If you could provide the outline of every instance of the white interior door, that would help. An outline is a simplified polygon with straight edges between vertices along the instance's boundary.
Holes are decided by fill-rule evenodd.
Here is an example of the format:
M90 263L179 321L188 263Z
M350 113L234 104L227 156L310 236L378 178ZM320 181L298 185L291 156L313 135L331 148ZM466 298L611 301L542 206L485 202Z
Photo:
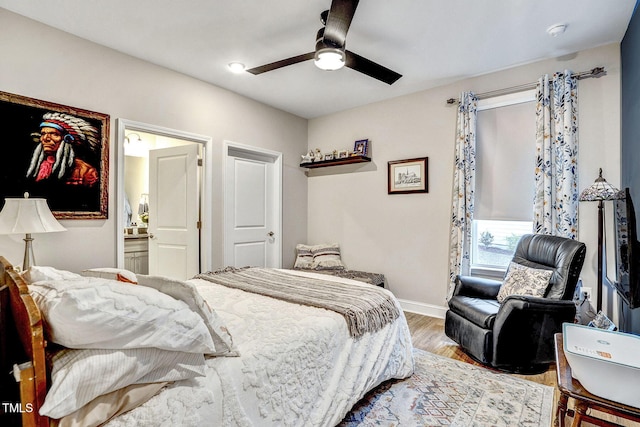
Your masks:
M149 274L188 279L199 272L199 219L198 144L186 145L149 151Z
M225 265L239 267L248 266L281 268L281 238L280 234L281 210L280 158L244 149L238 150L230 146L227 151L225 175L225 228L224 259Z

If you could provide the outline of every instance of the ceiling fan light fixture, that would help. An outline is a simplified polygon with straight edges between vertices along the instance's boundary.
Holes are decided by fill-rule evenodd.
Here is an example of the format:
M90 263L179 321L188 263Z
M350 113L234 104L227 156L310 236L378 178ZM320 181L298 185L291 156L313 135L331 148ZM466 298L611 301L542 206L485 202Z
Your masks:
M314 57L314 62L317 67L324 70L336 70L342 68L345 64L345 51L337 48L327 47L316 50Z

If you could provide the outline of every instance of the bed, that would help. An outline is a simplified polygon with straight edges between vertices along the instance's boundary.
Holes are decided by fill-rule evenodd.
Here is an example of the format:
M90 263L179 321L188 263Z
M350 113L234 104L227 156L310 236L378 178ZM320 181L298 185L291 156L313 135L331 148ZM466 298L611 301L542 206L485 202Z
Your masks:
M233 343L216 353L223 346L216 342L206 357L199 353L205 364L193 368L190 361L179 364L185 371L198 371L197 375L177 380L157 381L127 386L148 394L138 398L134 394L118 397L121 408L105 424L112 427L139 425L333 426L338 424L354 404L368 392L386 380L409 377L413 373L412 345L406 321L397 301L389 291L353 280L290 270L261 271L250 269L246 271L222 271L185 281L189 289L196 289L201 306L210 307L218 322L217 330L221 335L226 330ZM39 410L53 407L46 401L56 401L50 395L60 375L46 361L76 351L99 352L104 350L88 350L80 343L70 350L45 341L63 341L64 331L52 329L55 317L47 306L40 303L37 289L57 289L86 279L40 281L29 285L4 258L0 257L3 284L9 287L11 312L20 342L20 349L10 356L15 364L14 375L19 379L23 426L58 425L57 417L40 416ZM378 298L386 299L394 306L395 316L388 316L389 307L379 312L384 321L364 320L345 303L353 297L335 298L344 311L322 308L313 303L298 304L288 288L274 293L272 285L266 286L266 291L255 291L252 279L266 274L266 281L305 282L309 293L323 293L321 285L355 294L368 294L372 287ZM125 387L96 397L73 413L61 417L60 425L76 425L82 411L101 398L129 389ZM92 278L87 289L102 289L116 280ZM164 284L156 290L172 292L172 280L155 278ZM143 281L151 279L140 276L140 285L126 285L140 290ZM122 335L127 343L137 340L136 336ZM90 331L96 342L100 340L100 331ZM113 349L120 354L138 349ZM164 336L154 336L153 342L163 341ZM178 352L153 349L170 355ZM76 339L78 335L75 330L68 339ZM119 281L116 289L124 289Z

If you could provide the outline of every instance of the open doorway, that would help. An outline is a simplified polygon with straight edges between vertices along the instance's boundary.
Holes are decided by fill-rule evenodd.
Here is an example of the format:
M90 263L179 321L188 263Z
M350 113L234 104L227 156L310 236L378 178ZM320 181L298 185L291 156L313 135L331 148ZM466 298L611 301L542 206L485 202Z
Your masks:
M210 267L211 242L208 223L211 216L206 177L210 173L211 161L210 149L211 139L207 137L146 124L118 119L118 132L117 239L117 266L143 274L157 274L184 279ZM163 178L169 173L182 173L187 155L183 153L185 149L190 152L189 169L197 171L189 174L194 178L179 177L163 180L167 182L181 182L185 191L176 192L172 197L182 197L187 193L195 194L187 204L182 199L174 203L167 200L169 193L161 189ZM178 238L186 243L181 246L175 243L175 235L167 242L167 233L163 232L162 222L166 223L167 218L173 218L190 227L164 227L164 230L182 228L190 238ZM180 253L185 262L162 262L163 257L175 257ZM170 165L168 170L158 171L158 165ZM180 207L178 212L171 206Z

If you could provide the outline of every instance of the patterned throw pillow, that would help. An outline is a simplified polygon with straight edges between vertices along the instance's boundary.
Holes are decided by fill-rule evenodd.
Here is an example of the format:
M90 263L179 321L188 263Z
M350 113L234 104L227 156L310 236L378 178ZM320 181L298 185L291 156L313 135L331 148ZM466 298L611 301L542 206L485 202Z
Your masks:
M340 248L338 244L324 244L322 245L317 245L312 247L313 259L313 268L317 270L343 270L345 267L341 260Z
M553 273L551 270L535 269L511 262L505 278L497 296L498 302L502 303L509 295L529 295L539 297L543 297Z
M346 268L341 259L340 248L338 244L322 244L310 246L308 245L298 244L296 247L296 252L297 254L294 269L332 270L341 270Z
M296 247L296 252L297 254L294 266L294 269L313 269L313 259L312 246L304 245L299 243Z

